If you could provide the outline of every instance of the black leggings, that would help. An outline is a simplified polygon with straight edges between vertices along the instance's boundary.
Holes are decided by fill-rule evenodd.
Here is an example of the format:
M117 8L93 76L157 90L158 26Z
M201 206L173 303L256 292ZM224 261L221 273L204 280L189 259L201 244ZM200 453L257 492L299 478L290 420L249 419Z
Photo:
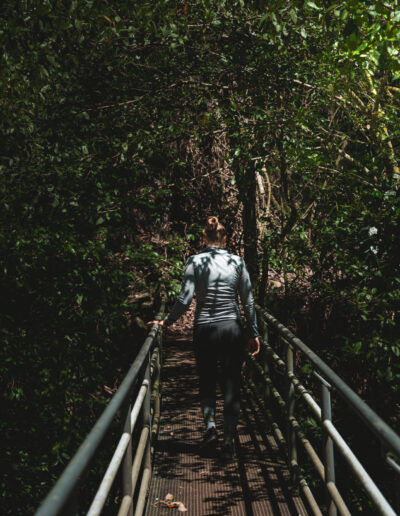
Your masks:
M239 320L225 320L219 322L194 326L194 346L197 366L200 382L200 400L202 404L215 408L217 378L219 378L224 397L224 421L236 426L240 409L240 396L241 368L244 360L245 340L243 327ZM218 362L221 366L221 375L218 375Z

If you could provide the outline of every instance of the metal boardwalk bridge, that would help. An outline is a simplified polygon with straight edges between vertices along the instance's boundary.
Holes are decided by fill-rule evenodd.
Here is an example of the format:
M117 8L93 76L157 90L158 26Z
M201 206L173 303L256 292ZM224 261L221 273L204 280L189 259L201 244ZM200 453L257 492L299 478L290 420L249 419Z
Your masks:
M400 437L337 376L317 355L270 314L259 307L259 316L263 329L262 352L257 359L249 355L243 370L242 408L240 421L235 439L236 457L232 462L222 462L218 455L200 454L198 446L203 430L203 423L197 401L197 381L191 344L188 340L173 341L164 346L160 326L154 325L120 387L80 448L37 512L35 516L75 515L157 516L182 511L194 516L231 515L270 515L274 516L376 514L395 516L400 513ZM354 450L360 451L352 438L341 434L335 424L335 410L339 403L344 404L351 417L358 421L359 436L368 434L367 443L377 448L381 463L367 472ZM121 429L97 487L91 479L105 436L115 431L116 421ZM217 404L217 416L222 413L221 400ZM157 318L164 316L162 308Z
M249 391L243 390L242 414L236 439L237 458L228 464L220 460L217 455L201 457L197 446L201 439L204 425L197 401L197 380L193 355L190 342L180 342L169 345L164 367L163 407L160 430L155 450L153 477L149 494L146 515L151 516L166 514L166 510L159 503L168 492L172 494L185 505L189 514L202 515L242 515L246 514L263 515L303 515L307 514L299 496L293 496L290 491L290 480L288 470L277 449L271 434L264 435L258 431L258 425L263 424L262 415L254 412ZM217 416L222 413L222 399L217 407Z

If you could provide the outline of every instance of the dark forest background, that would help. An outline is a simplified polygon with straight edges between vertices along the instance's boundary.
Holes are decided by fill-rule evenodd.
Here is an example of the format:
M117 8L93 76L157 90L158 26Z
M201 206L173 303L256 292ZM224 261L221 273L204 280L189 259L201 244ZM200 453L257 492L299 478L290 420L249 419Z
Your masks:
M400 149L400 9L397 0L291 1L197 0L130 1L4 0L0 4L1 86L0 220L1 342L1 427L4 473L1 478L3 514L31 514L54 482L110 398L146 334L144 321L153 316L159 287L166 287L171 302L179 289L184 260L201 246L201 229L207 216L216 214L227 227L229 249L244 256L253 280L258 300L325 359L386 421L399 431L400 329L400 209L398 156Z

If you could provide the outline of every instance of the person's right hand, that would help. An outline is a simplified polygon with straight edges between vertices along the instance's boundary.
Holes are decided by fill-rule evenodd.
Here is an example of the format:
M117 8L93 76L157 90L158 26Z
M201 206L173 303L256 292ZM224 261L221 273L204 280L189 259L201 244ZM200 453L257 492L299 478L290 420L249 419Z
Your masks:
M157 324L162 327L164 326L164 320L159 320L161 321L155 320L153 320L146 323L147 326L154 326L152 325Z
M258 354L260 350L260 342L258 337L252 337L254 338L249 338L248 345L248 349L252 356L254 356Z

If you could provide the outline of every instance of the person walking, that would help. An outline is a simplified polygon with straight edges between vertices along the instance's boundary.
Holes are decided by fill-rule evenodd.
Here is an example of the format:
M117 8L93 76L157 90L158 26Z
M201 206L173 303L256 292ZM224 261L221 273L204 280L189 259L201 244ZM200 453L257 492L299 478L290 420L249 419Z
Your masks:
M249 333L247 345L253 356L259 353L260 345L255 308L250 279L244 260L225 249L226 241L226 230L214 215L209 217L203 231L205 247L200 253L190 256L186 262L184 276L179 296L171 311L163 321L149 321L148 325L158 324L167 327L176 322L188 309L196 292L196 306L193 337L197 370L199 375L200 402L205 423L205 432L201 445L202 449L210 449L217 446L218 438L215 421L216 391L219 363L222 369L221 384L224 397L224 432L222 450L222 457L229 460L234 454L233 440L240 412L240 395L241 369L244 359L246 339L238 302L238 294L244 310Z

